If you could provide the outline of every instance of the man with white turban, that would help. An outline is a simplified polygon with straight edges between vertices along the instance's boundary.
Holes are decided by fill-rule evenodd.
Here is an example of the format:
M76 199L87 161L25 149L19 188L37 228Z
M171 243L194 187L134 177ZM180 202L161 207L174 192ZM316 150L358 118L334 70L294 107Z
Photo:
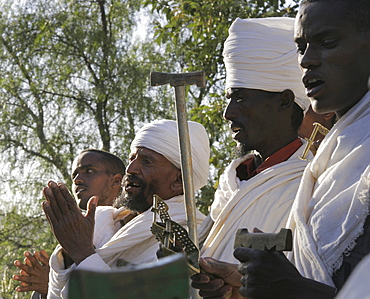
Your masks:
M304 172L292 209L288 224L293 230L293 251L288 253L289 260L268 252L244 248L239 248L233 253L242 263L238 269L245 275L242 279L243 286L240 290L244 297L259 298L267 298L271 293L273 298L333 298L338 290L343 286L356 265L370 253L370 129L370 0L302 0L296 18L294 37L299 55L299 61L303 74L302 79L314 111L320 113L335 112L338 120L322 142L315 157ZM368 278L356 282L367 285L367 296L349 294L346 298L368 298L370 293Z
M159 120L146 125L139 130L131 145L131 152L127 169L122 183L123 191L117 202L123 208L117 209L109 207L101 208L95 208L97 199L95 196L90 199L86 216L82 215L78 210L64 185L58 185L53 182L49 182L48 187L43 190L47 200L43 206L54 233L60 244L52 254L50 264L51 268L48 298L65 298L67 291L66 285L72 269L78 269L100 271L108 271L112 268L128 264L140 264L155 261L158 248L158 242L150 230L153 219L153 214L150 210L154 193L162 198L168 206L171 219L183 226L187 223L186 219L180 163L179 143L176 122L172 120ZM192 157L194 189L197 190L206 184L209 170L209 158L210 152L208 136L202 124L188 121ZM119 216L122 209L129 209L139 214L123 226L120 225ZM203 221L204 215L197 211L196 216L198 226ZM66 265L66 251L72 261ZM94 230L94 215L95 209L95 233Z
M211 208L210 215L214 223L202 247L200 264L206 272L224 275L216 272L219 261L237 264L238 262L233 255L235 233L240 228L246 228L251 232L256 226L263 231L271 233L280 231L285 225L304 170L308 162L299 158L302 154L305 147L305 141L298 137L298 129L302 122L304 112L309 108L309 100L305 95L298 65L296 48L293 39L294 18L238 19L234 21L229 30L229 36L225 42L223 55L226 68L226 96L230 101L224 115L230 122L230 126L241 153L240 158L232 161L220 178L214 201ZM200 294L207 288L205 274L198 274L193 279L193 287L201 289ZM309 154L308 159L313 157Z

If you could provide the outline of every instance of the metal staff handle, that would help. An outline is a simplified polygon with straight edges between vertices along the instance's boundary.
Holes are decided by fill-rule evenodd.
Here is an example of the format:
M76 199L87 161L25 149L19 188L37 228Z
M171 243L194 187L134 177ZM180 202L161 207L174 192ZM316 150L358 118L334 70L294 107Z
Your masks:
M159 85L168 84L175 87L175 99L176 113L178 128L178 133L180 149L181 168L185 201L185 206L187 217L187 224L189 231L189 237L198 248L197 224L196 219L196 209L194 193L192 160L188 125L187 118L185 95L185 85L190 85L195 84L199 87L204 87L206 83L204 70L199 72L181 73L171 73L151 72L151 86L155 86Z

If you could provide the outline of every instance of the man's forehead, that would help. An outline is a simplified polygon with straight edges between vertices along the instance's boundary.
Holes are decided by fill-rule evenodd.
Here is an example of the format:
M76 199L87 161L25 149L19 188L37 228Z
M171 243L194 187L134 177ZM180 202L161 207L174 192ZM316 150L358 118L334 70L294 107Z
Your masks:
M79 154L74 160L72 166L73 168L91 166L101 164L103 164L104 160L103 162L104 157L98 153L92 152L86 152Z
M299 37L303 35L303 32L307 32L306 31L311 29L317 22L315 22L316 15L320 13L321 9L317 7L317 2L313 2L315 3L307 3L302 5L299 9L295 19L294 34L295 37Z
M226 96L228 96L228 97L242 92L246 93L250 91L257 90L255 89L248 88L236 87L230 87L226 89Z
M164 157L162 158L166 159L163 155L151 149L144 147L135 147L135 148L130 154L130 156L135 155L146 156L156 158Z
M166 164L168 163L172 165L177 168L172 162L163 155L151 149L144 147L137 147L130 153L130 157L134 156L138 156L142 158L149 158L156 162L160 163L164 163Z
M294 34L295 38L301 38L304 36L317 36L326 34L330 32L333 32L339 28L352 25L349 20L345 18L346 11L345 9L346 7L344 2L340 1L337 3L334 1L315 1L317 2L307 3L303 4L299 9L297 15L295 19L295 23Z

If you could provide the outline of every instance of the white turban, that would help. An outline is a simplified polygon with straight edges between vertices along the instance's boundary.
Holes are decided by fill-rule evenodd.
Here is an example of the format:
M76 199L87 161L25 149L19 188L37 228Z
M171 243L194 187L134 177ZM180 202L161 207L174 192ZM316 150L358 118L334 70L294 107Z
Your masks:
M170 120L158 120L145 125L139 130L131 144L130 148L132 152L136 150L137 147L144 147L152 150L162 155L178 168L181 169L180 150L177 125L176 121ZM191 147L191 152L193 171L193 176L194 190L197 190L204 186L207 182L209 171L209 160L210 154L209 139L205 129L199 122L188 121L188 125Z
M308 110L310 103L305 93L304 85L301 80L302 75L298 65L298 56L295 44L293 40L294 30L294 18L282 17L273 17L269 18L245 19L237 18L233 23L229 29L229 35L224 45L223 57L226 68L226 88L245 88L256 89L274 92L281 92L287 89L293 90L295 96L295 101L305 112Z

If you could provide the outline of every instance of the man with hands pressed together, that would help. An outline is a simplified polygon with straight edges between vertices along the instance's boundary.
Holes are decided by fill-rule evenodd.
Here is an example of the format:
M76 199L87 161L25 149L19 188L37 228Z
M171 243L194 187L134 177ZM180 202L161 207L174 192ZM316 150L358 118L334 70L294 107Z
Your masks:
M64 184L49 182L43 193L47 199L43 204L44 209L54 233L60 244L53 253L50 259L51 269L48 298L65 298L68 293L67 285L71 271L77 269L100 271L106 271L130 264L140 264L155 261L158 248L158 242L150 230L153 219L153 214L150 209L153 202L153 195L156 194L164 200L168 206L171 219L182 225L186 226L186 217L180 163L177 127L176 122L171 120L159 120L146 125L138 131L131 145L130 161L123 180L121 195L113 206L121 208L105 207L97 207L98 197L94 196L88 202L86 215L81 214ZM209 142L207 133L201 124L193 122L188 122L192 150L194 189L198 189L207 183L209 167ZM122 226L118 216L122 208L137 212L137 216ZM197 211L196 217L199 225L204 218L204 215Z
M78 156L73 160L71 173L72 185L72 191L75 199L78 203L80 209L86 210L88 200L91 196L95 195L99 197L98 205L103 206L111 206L121 191L121 184L125 171L125 166L122 160L117 156L105 151L96 149L87 149L80 152ZM49 257L44 249L39 252L37 251L33 254L27 251L24 254L25 258L23 263L19 261L15 261L14 265L21 269L20 274L12 276L14 280L20 281L20 286L16 288L16 291L21 292L36 291L32 294L32 298L45 298L48 290L49 272Z

